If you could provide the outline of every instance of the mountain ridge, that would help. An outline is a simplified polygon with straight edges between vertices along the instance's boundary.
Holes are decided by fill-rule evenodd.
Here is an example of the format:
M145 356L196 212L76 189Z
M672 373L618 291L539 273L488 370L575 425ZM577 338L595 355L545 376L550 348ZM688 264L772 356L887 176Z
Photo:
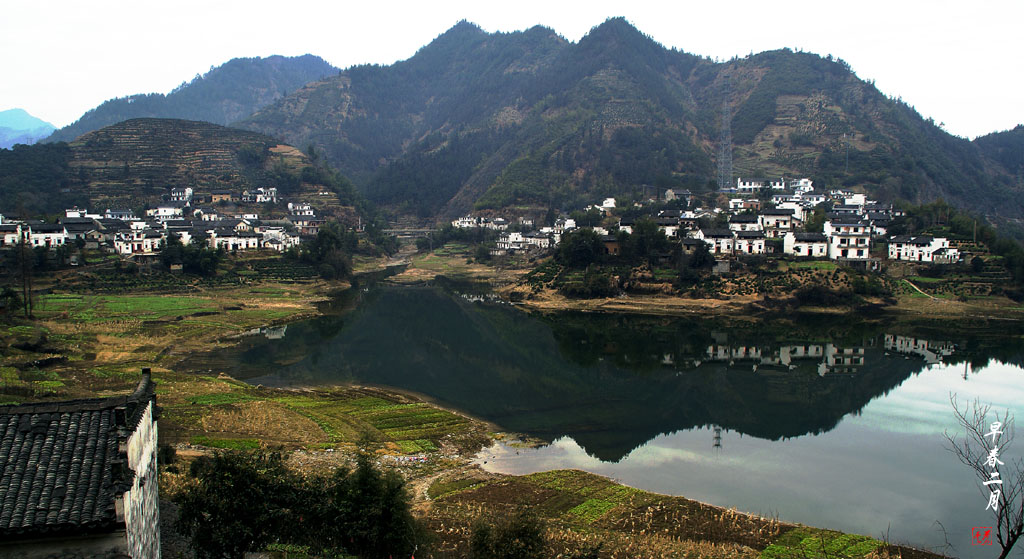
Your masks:
M1020 181L998 160L969 141L951 136L901 101L887 98L870 83L860 80L842 60L782 49L722 62L663 47L621 18L612 18L572 44L545 27L510 33L489 33L462 21L409 58L390 66L358 66L305 87L234 125L288 139L294 145L315 145L370 198L403 213L448 216L483 207L571 207L604 195L627 195L644 184L708 190L714 178L723 98L726 90L733 128L734 176L810 176L823 186L861 188L883 199L902 198L917 202L940 198L1007 219L1024 217Z
M109 100L87 112L75 122L54 132L46 142L71 141L86 133L133 118L176 118L186 120L198 120L224 125L247 116L264 106L309 82L339 71L318 56L307 54L297 57L271 56L263 58L235 58L190 81L183 83L168 94L136 94Z

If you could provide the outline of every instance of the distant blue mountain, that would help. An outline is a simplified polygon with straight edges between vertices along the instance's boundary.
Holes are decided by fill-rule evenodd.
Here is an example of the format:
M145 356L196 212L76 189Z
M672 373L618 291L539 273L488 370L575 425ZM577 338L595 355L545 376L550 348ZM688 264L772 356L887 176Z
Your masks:
M10 148L17 144L30 144L47 137L56 129L52 124L32 116L21 108L9 109L11 110L0 111L0 148Z

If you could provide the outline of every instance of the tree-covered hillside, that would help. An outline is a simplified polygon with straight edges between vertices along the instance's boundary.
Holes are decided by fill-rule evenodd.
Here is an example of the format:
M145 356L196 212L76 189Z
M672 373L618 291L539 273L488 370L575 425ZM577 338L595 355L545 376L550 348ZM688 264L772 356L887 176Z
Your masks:
M237 58L183 84L168 94L155 93L134 95L110 100L91 110L74 123L53 133L46 141L72 141L84 134L131 118L172 118L203 121L225 125L245 117L307 83L337 73L338 70L317 56L306 55L297 57Z
M303 145L314 144L372 199L402 212L428 215L461 213L472 208L565 207L594 200L597 196L626 194L647 185L712 188L725 102L732 122L734 176L810 176L820 186L860 188L883 199L903 198L917 202L941 198L1006 219L1024 217L1021 182L1012 169L1012 158L948 134L901 101L885 97L872 84L859 79L844 61L784 49L721 62L662 47L619 17L599 25L577 43L568 42L549 29L536 27L523 32L491 34L463 21L408 59L390 66L359 66L305 87L237 124Z

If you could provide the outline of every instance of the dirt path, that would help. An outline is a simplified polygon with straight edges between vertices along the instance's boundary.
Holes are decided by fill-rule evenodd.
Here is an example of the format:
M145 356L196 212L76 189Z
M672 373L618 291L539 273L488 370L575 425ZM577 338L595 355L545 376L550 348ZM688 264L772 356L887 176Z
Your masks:
M440 477L450 471L444 470L425 477L409 481L410 491L413 497L413 513L426 515L431 507L431 499L428 492L430 486Z
M908 280L904 279L903 281L904 281L913 288L920 293L933 300L937 300L937 298L932 296L929 294L923 291L917 286L913 283Z

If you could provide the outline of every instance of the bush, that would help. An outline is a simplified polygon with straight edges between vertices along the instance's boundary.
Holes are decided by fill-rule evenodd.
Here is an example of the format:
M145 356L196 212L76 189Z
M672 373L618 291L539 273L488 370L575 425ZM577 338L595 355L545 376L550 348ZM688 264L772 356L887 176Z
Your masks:
M272 543L307 547L315 554L328 555L342 553L374 558L409 555L424 542L425 531L412 516L404 482L395 472L380 473L367 456L360 456L354 472L341 467L331 475L305 478L287 469L281 453L253 452L223 452L196 460L190 468L191 482L179 496L179 530L190 538L199 558L241 557L246 551L262 551Z
M541 520L530 512L524 511L493 523L480 520L474 525L470 541L471 557L475 559L528 559L544 557L543 553L545 544L545 528Z

